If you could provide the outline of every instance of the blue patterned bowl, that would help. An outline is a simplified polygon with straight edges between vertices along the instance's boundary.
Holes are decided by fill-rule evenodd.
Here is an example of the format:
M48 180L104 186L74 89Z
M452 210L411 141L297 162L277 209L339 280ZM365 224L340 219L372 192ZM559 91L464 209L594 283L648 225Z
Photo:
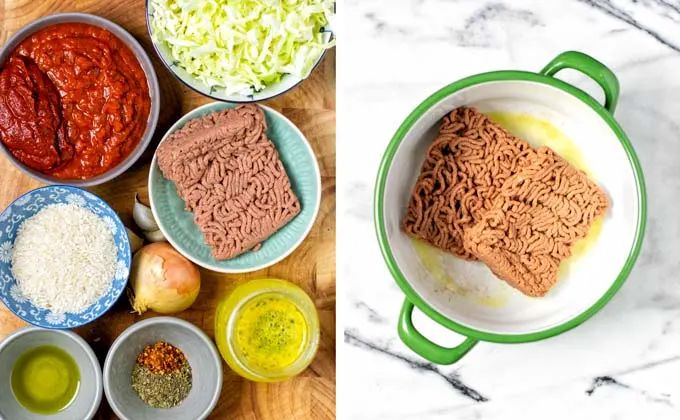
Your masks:
M319 166L312 148L302 133L290 120L271 108L259 105L264 110L268 128L267 135L274 144L291 182L293 190L301 202L301 212L294 218L262 243L261 248L255 252L249 251L229 260L217 260L212 256L211 249L205 241L202 233L194 222L192 213L185 210L185 203L178 195L174 184L163 177L154 154L151 166L149 180L149 194L152 211L161 231L176 250L193 262L207 269L224 273L236 273L251 272L268 267L282 260L295 250L303 241L313 226L319 210L321 195L321 182ZM184 116L171 127L162 140L191 120L225 109L235 107L235 104L215 102L198 107Z
M0 214L0 300L17 316L36 326L53 329L75 328L91 322L105 313L119 298L126 286L131 262L131 253L129 241L125 227L116 213L104 200L89 192L76 187L57 185L34 189L19 197ZM39 308L31 303L21 292L11 270L11 252L17 231L23 222L47 206L56 203L78 204L102 218L112 231L118 254L118 259L115 277L107 294L80 313L54 313L48 309Z

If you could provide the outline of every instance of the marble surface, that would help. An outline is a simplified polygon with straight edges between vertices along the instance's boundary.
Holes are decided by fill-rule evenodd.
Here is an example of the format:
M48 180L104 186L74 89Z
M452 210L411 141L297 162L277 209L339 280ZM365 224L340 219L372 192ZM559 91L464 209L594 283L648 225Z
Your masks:
M660 420L680 418L680 219L677 208L680 199L680 1L676 0L520 0L516 1L436 0L347 0L341 3L342 39L339 48L338 182L338 245L339 277L343 294L344 345L339 353L339 419L362 419L504 419ZM481 343L455 366L434 366L407 349L396 335L396 321L404 297L386 269L376 241L372 217L373 190L378 164L393 132L415 106L440 87L470 74L499 69L537 70L563 50L580 50L601 60L618 74L622 89L616 117L635 146L646 176L649 204L647 232L642 253L625 286L604 309L582 326L549 340L527 344L509 345ZM415 323L440 344L453 345L463 338L420 316ZM595 84L576 72L564 71L559 75L601 99L603 95Z

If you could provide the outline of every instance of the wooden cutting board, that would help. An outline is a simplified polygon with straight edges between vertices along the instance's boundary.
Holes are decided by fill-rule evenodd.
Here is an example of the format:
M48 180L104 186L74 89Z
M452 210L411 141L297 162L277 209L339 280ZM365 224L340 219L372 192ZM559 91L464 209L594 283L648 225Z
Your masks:
M266 102L271 107L283 113L300 128L312 145L321 169L323 192L320 212L312 231L298 249L286 259L268 269L244 275L225 275L202 270L202 287L198 299L191 308L177 316L193 323L214 337L214 312L217 300L230 283L238 279L272 276L290 280L305 289L316 302L322 326L322 338L317 358L305 372L293 380L276 384L259 384L246 381L235 374L224 364L225 379L219 404L210 418L240 420L267 419L278 420L335 419L335 189L335 51L331 50L309 79L285 95ZM35 19L51 13L80 11L95 14L111 20L129 31L143 46L154 63L161 89L162 102L160 116L154 139L145 156L130 170L116 179L90 190L104 199L117 211L127 226L134 227L131 215L135 191L147 202L147 179L150 159L159 141L168 129L181 115L212 100L188 89L167 71L154 52L145 24L145 2L141 0L102 1L98 0L2 0L0 4L0 41L4 44L12 34ZM123 296L112 310L98 320L77 330L94 349L103 364L109 346L122 331L133 323L155 315L148 313L142 316L131 314L129 304ZM15 169L7 160L0 158L0 210L4 208L21 194L42 185ZM0 339L26 324L0 304ZM104 398L96 419L116 419Z

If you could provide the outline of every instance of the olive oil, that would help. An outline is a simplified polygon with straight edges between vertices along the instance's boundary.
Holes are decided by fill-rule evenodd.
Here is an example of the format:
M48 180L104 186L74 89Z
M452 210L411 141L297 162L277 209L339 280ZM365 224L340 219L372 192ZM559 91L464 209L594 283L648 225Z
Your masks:
M58 347L46 345L32 348L21 355L14 364L11 375L11 388L17 401L28 410L40 414L54 414L66 408L74 399L78 391L80 383L80 373L77 365L73 358L65 351Z
M411 239L414 248L424 268L427 270L437 283L455 295L463 297L481 305L493 308L501 308L508 302L509 296L506 289L500 288L495 288L491 291L483 289L479 290L464 284L452 275L456 272L455 268L449 268L444 259L457 258L422 241L415 239Z
M533 148L537 148L543 146L549 147L573 166L591 175L585 161L583 154L573 141L557 128L549 122L527 114L514 113L508 112L492 112L486 114L490 119L500 125L514 135L529 142Z

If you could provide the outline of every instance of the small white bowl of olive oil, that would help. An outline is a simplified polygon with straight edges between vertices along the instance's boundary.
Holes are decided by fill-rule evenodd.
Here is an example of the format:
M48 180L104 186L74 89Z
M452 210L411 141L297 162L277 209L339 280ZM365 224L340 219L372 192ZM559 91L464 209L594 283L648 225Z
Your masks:
M41 420L47 418L54 420L92 419L100 405L103 392L101 367L94 353L88 344L76 334L67 330L49 330L36 327L28 327L15 331L0 342L0 419Z

